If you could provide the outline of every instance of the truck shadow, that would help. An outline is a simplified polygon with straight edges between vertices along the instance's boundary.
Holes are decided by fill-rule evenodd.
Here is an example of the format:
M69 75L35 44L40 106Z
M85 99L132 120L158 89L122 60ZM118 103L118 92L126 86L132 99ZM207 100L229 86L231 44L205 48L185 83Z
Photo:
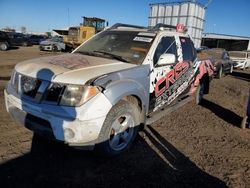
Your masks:
M220 118L227 122L228 123L233 125L237 127L240 127L242 119L242 117L241 117L235 113L230 110L227 109L219 105L214 103L214 102L204 99L200 105L206 108L212 112Z
M97 157L90 152L76 150L55 142L44 140L38 141L36 137L33 137L32 147L30 152L24 155L0 165L0 181L2 187L84 187L226 187L225 183L217 178L210 175L203 171L198 167L187 157L179 151L152 127L148 126L136 140L132 148L128 151L119 156L111 158L107 158Z
M248 73L236 71L232 71L234 72L229 76L235 77L234 78L246 81L250 82L250 74Z

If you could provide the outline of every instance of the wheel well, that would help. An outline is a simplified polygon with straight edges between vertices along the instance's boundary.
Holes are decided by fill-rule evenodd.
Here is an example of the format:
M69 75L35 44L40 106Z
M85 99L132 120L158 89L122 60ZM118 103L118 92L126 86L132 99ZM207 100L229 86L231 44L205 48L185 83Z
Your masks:
M122 98L122 100L126 100L128 102L132 104L136 104L140 109L141 112L142 110L142 103L140 99L139 98L139 97L132 95L128 96L126 96Z
M132 104L137 106L140 114L138 118L139 118L138 120L140 124L140 128L138 129L142 130L144 128L145 122L145 108L142 103L141 99L138 96L132 95L128 96L126 96L121 99L122 100L124 100Z

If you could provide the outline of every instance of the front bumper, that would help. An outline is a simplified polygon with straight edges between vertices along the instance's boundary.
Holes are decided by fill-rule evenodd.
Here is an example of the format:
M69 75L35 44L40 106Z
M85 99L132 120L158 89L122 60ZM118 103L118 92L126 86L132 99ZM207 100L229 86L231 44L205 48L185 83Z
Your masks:
M33 103L29 101L25 100L21 100L17 97L9 93L5 90L4 92L5 96L5 102L7 111L10 113L14 120L25 126L27 128L44 136L58 140L62 141L71 146L84 146L91 147L98 143L98 138L104 121L112 105L104 95L100 93L92 99L80 107L66 107L53 105Z
M245 62L243 61L234 61L234 68L240 68L240 69L244 68L245 64Z

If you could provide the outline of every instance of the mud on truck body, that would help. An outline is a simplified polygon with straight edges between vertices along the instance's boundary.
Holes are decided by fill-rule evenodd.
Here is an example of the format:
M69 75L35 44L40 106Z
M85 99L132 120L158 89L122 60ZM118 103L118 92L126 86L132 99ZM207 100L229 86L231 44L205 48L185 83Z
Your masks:
M57 56L39 58L22 62L16 65L5 91L5 100L7 110L16 121L38 134L66 143L70 146L93 149L102 154L109 155L116 155L126 150L132 143L139 130L151 118L164 108L169 110L194 94L197 104L201 101L203 95L209 92L209 81L213 73L213 66L209 60L198 61L193 43L189 36L182 29L179 33L171 26L159 25L152 29L145 28L137 26L121 24L116 24L109 29L101 32L84 43L70 54L65 54Z

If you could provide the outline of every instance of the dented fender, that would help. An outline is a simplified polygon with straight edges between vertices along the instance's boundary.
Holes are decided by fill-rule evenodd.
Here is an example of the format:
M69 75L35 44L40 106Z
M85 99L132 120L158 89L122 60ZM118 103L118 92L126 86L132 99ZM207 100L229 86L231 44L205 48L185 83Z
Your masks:
M140 99L141 102L145 109L148 109L149 103L149 77L150 69L149 65L142 65L136 67L125 70L119 72L115 72L105 75L99 77L92 81L92 85L98 86L103 89L102 90L103 94L105 95L112 105L114 105L123 98L127 96L135 96Z

